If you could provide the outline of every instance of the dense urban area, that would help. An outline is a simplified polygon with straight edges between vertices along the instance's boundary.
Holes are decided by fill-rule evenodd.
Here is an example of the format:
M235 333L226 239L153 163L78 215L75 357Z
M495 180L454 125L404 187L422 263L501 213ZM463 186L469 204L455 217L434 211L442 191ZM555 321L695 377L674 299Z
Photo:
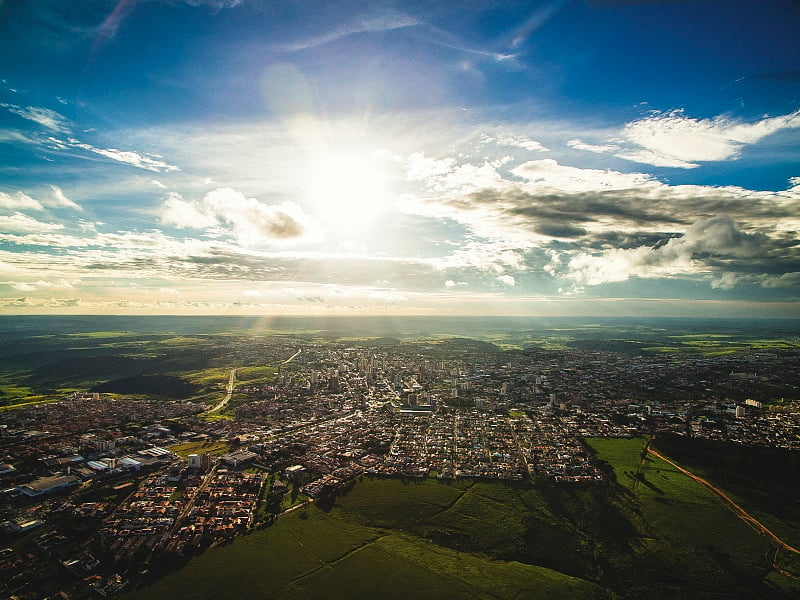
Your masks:
M544 477L569 486L606 477L583 441L587 438L672 434L756 447L800 449L800 378L795 350L753 350L717 356L659 354L640 355L577 349L508 351L474 340L452 339L434 343L369 345L315 344L284 340L252 348L227 368L227 387L210 403L85 390L74 392L56 401L19 407L0 413L0 488L4 548L0 550L0 597L43 598L113 597L150 572L154 560L190 556L254 528L267 527L283 514L333 497L362 477L521 480ZM245 381L236 376L244 363L273 367L268 377Z

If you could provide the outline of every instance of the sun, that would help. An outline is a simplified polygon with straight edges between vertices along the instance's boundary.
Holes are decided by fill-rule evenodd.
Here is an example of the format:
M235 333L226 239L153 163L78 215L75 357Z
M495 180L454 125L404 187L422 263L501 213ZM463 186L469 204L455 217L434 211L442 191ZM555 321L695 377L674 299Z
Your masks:
M344 151L338 154L333 150L314 159L308 173L307 190L308 201L312 209L326 228L335 232L351 235L368 229L373 222L386 211L391 190L390 177L385 160L379 152L353 151Z

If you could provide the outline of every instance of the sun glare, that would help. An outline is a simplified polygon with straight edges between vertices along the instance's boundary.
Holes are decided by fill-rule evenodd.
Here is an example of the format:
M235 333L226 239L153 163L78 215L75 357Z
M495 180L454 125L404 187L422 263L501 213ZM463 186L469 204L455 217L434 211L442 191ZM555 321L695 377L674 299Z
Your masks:
M309 174L308 189L308 198L314 211L328 230L352 235L363 231L386 209L390 188L390 179L383 160L374 153L347 152L340 155L330 154L323 156L316 160Z

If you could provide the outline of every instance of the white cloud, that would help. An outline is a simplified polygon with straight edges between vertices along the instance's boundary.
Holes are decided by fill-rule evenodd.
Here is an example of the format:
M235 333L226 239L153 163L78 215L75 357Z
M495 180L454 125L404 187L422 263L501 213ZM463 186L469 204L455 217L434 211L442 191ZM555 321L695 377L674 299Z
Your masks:
M49 109L37 107L22 107L11 104L4 103L0 103L0 106L6 108L11 112L23 118L37 123L50 130L63 133L67 133L70 129L68 120L62 115Z
M697 119L685 116L681 109L659 114L628 123L621 132L622 141L633 144L633 149L619 152L617 157L653 165L689 168L697 167L699 162L735 159L743 148L783 129L800 127L800 111L776 117L766 117L754 123L745 123L728 116L722 115L709 119Z
M150 156L132 151L126 151L113 148L104 149L85 143L73 138L69 138L67 144L72 147L81 149L109 158L113 160L131 165L135 167L154 172L163 172L176 171L181 170L177 167L169 164L160 159L160 157ZM63 145L65 143L55 140Z
M574 149L597 153L608 153L616 150L620 147L614 144L606 144L600 145L590 144L577 139L573 139L566 142L566 145Z
M52 232L63 229L64 226L59 224L47 223L42 222L18 212L8 216L0 216L0 231L12 233L31 234Z
M526 180L526 188L531 190L538 189L554 189L564 192L574 193L637 188L657 187L662 185L650 175L639 173L623 173L618 171L580 168L563 165L552 159L542 159L524 163L512 170L512 173Z
M489 142L494 141L496 144L505 146L516 147L531 151L545 152L549 151L548 148L544 147L540 142L521 135L499 134L494 138L488 137L484 138L484 141Z
M411 154L406 161L407 179L414 181L423 181L432 178L448 174L452 171L456 164L455 158L437 159L425 156L425 152L417 152Z
M161 207L161 223L174 225L179 228L207 229L223 223L231 227L233 235L244 245L257 246L267 241L272 242L299 240L310 237L315 228L300 206L293 202L286 201L278 204L266 205L253 198L247 198L240 192L231 188L219 188L206 194L201 202L184 201L178 193L169 193Z
M354 34L363 33L375 33L416 26L421 23L415 18L401 13L383 11L372 17L368 17L344 24L323 35L282 46L281 49L291 51L303 50L322 46Z
M515 286L516 284L516 280L513 276L506 274L498 276L498 280L504 284L508 286Z
M408 302L408 297L393 290L375 290L369 294L369 299L376 300L390 304L395 304Z
M73 201L67 197L59 187L55 185L50 185L51 189L53 193L53 198L54 200L53 205L59 207L70 208L78 211L82 211L81 207Z
M179 194L175 193L169 193L162 204L160 212L160 218L162 223L175 226L180 229L186 228L203 229L215 226L218 223L214 217L204 213L197 203L183 200Z
M74 287L73 283L67 281L62 278L54 281L49 281L41 280L30 282L16 282L10 283L11 287L19 291L30 292L42 289L71 289Z
M285 241L302 238L309 233L310 221L300 206L293 202L288 201L272 205L266 205L253 198L247 198L242 193L230 188L219 188L206 195L202 203L207 211L233 227L234 234L244 245L258 245L265 241Z
M43 211L44 208L40 202L19 191L12 195L4 192L0 192L0 209L9 210L26 210Z
M738 281L738 277L736 273L730 272L725 272L720 275L717 279L712 280L711 285L712 289L726 289L724 290L732 289L735 287Z
M161 189L167 189L167 186L160 182L160 181L153 179L151 179L150 182Z

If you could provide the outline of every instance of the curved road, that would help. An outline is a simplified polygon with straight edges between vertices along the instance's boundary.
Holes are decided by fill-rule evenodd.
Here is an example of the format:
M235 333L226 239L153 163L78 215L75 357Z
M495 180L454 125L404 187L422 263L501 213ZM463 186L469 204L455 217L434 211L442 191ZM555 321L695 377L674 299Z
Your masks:
M647 452L659 458L694 480L721 499L728 509L757 532L761 534L769 537L781 547L793 553L800 554L800 550L796 549L785 542L731 499L728 495L704 479L694 474L670 460L655 450L648 446Z

